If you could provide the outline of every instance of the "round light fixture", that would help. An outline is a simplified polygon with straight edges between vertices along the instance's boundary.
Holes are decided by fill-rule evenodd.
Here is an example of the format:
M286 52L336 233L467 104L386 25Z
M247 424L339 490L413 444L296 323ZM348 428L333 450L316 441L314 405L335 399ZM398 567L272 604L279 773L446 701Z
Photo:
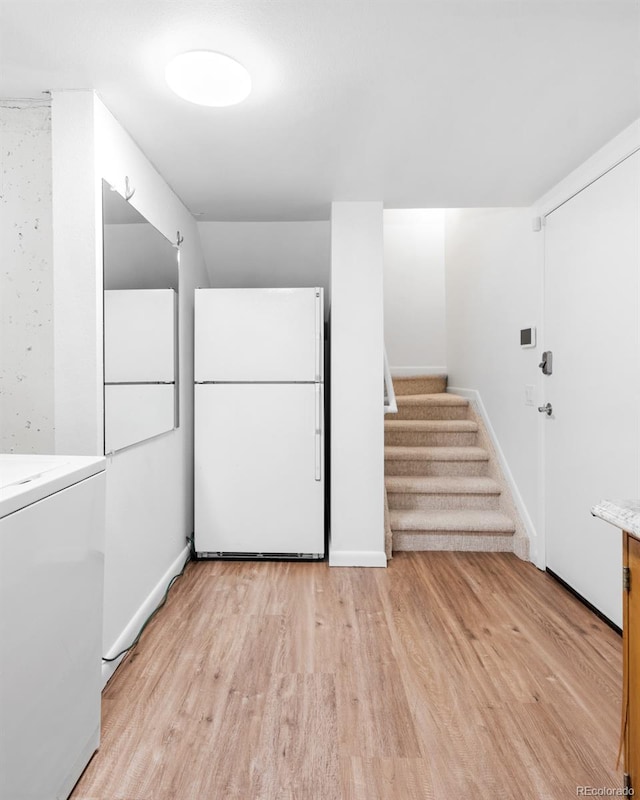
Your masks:
M176 56L168 64L165 70L165 74L168 85L178 96L190 102L204 106L221 107L237 104L244 100L251 91L251 78L246 69L239 62L228 56L214 51L191 51Z

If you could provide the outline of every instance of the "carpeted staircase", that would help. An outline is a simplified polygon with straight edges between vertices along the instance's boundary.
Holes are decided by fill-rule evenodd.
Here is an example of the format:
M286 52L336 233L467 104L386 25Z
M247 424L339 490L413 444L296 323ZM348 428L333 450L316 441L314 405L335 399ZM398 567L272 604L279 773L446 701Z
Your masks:
M446 392L446 376L393 378L398 413L385 416L385 479L393 550L515 551L522 558L527 558L527 539L499 468L495 454L481 423L467 399Z

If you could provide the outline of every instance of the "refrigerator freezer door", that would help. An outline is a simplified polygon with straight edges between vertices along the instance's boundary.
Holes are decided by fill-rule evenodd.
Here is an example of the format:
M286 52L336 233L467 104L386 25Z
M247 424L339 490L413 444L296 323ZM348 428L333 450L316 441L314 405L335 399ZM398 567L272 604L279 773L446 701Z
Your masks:
M323 293L321 288L299 288L295 289L200 289L195 291L195 362L194 369L196 382L311 382L323 380Z
M323 440L317 435L316 404L319 396L314 384L209 384L195 386L195 548L198 553L324 555L324 496L323 481L315 478L322 473L322 464Z

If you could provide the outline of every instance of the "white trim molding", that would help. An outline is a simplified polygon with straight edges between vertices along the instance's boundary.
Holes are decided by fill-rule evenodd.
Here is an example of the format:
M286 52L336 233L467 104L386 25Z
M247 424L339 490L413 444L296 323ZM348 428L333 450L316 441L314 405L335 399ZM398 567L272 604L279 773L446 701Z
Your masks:
M539 215L543 218L576 194L581 191L620 162L628 157L640 148L640 118L631 124L573 171L533 204L534 216Z
M160 603L172 578L179 573L189 554L190 549L187 545L172 563L153 589L146 598L111 647L104 657L112 657L111 655L119 652L129 645L135 638L145 621ZM102 672L103 688L122 662L126 654L116 661L102 664Z
M446 391L466 398L471 401L484 423L486 431L494 447L504 478L507 483L517 510L520 516L530 543L529 559L540 569L545 569L544 559L541 561L538 534L528 511L507 461L478 390L453 387L448 387Z
M387 567L387 559L384 551L332 551L330 547L329 558L329 567Z

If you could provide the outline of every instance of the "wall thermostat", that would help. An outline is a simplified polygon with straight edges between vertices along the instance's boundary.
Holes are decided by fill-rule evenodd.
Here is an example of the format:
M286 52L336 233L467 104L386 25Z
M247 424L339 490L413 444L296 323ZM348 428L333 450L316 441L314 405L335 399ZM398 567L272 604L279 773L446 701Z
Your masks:
M520 329L520 346L523 348L532 348L536 346L536 327L529 327L531 328Z

